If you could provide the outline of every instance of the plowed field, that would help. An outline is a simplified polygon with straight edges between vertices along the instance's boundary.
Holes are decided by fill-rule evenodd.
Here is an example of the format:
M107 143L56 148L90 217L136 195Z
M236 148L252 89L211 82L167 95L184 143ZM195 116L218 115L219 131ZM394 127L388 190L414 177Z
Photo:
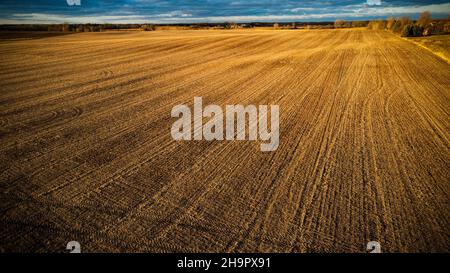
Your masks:
M271 30L122 32L89 33L0 40L0 251L64 252L68 241L79 240L83 251L196 252L364 252L368 241L379 241L383 252L407 252L450 251L450 65L428 51L389 33L358 29L350 30L275 31ZM201 96L205 104L275 104L280 106L280 145L275 152L261 152L256 141L173 141L170 132L172 107L179 104L192 105L194 96Z

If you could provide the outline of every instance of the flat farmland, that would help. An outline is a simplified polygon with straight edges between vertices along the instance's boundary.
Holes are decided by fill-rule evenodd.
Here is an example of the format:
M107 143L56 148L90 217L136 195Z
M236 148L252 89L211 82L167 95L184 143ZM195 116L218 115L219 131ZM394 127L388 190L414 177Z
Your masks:
M43 35L29 38L1 36L0 45L0 251L29 252L64 252L68 241L79 241L84 252L364 252L368 241L379 241L383 252L449 252L450 218L450 65L430 52L387 32L358 29L338 30L221 30L83 33L59 36ZM280 144L275 152L261 152L257 141L173 141L170 132L172 124L171 109L178 104L192 105L195 96L203 98L203 104L280 105Z

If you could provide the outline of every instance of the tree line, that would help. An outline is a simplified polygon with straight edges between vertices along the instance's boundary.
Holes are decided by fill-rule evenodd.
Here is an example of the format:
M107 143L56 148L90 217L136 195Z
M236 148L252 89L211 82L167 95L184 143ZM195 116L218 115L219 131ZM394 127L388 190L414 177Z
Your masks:
M399 18L390 17L386 20L376 20L369 22L368 28L375 30L388 30L400 35L403 37L417 37L433 35L446 34L450 32L450 19L442 20L433 20L431 13L426 11L421 13L418 20L414 21L409 17L404 16Z

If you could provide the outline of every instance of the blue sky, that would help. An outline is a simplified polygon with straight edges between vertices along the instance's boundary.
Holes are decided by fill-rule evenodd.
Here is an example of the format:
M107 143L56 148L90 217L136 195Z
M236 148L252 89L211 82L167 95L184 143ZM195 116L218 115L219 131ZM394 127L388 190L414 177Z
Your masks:
M420 12L428 10L437 18L446 18L450 13L450 1L431 1L417 0L409 1L387 0L344 0L340 1L324 0L283 1L273 0L200 0L192 1L170 0L79 0L82 4L78 6L71 6L66 3L75 0L24 0L20 1L8 0L0 0L0 23L60 23L64 22L77 23L178 23L233 21L237 22L274 21L280 22L287 21L333 21L337 19L352 20L358 20L407 15L415 18Z

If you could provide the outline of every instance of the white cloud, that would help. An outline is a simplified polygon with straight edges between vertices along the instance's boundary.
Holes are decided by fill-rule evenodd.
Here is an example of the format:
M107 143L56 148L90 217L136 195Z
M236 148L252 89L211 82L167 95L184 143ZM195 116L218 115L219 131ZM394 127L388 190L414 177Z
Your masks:
M192 14L181 11L173 11L169 13L168 13L153 15L151 15L151 17L155 17L162 18L167 17L171 18L176 17L192 17Z
M382 0L367 0L367 5L372 6L377 5L375 6L380 6L382 4L381 1Z
M294 12L306 11L310 12L311 11L316 11L321 9L317 8L303 7L302 7L298 8L294 8L289 10L289 11Z
M85 23L114 23L129 22L144 23L147 21L145 16L133 15L123 15L117 16L113 15L95 16L67 16L55 14L33 13L20 13L16 14L13 14L13 18L5 20L0 19L0 23L40 23L44 24L49 23L63 23L65 22L78 24Z

